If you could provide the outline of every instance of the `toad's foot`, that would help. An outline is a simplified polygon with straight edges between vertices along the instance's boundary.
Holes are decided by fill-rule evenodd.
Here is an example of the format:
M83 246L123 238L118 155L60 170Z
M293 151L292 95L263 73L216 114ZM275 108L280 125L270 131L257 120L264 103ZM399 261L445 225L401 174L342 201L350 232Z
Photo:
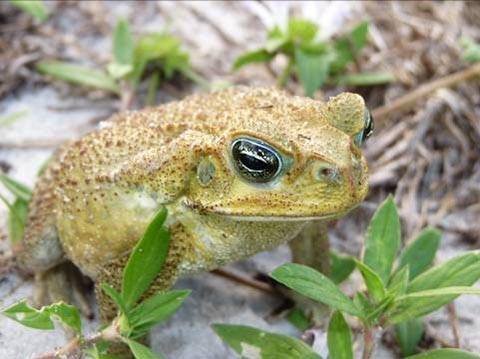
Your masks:
M65 262L54 267L45 272L35 274L35 289L33 301L37 308L61 301L72 304L79 308L82 314L89 319L93 319L93 310L86 296L88 291L87 286L87 278L83 276L73 264L69 262Z

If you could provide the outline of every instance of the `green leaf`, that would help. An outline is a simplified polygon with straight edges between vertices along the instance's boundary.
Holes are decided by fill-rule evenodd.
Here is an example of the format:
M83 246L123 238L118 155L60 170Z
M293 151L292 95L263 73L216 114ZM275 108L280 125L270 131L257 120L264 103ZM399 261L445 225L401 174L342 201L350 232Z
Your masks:
M396 296L405 294L408 285L409 277L409 264L403 267L393 275L388 285L387 290L389 294Z
M153 326L165 320L177 310L183 303L190 293L190 290L178 290L174 291L170 291L165 293L158 293L150 298L142 302L128 313L128 319L133 329L133 331L139 334L145 334Z
M293 308L288 314L286 318L287 320L299 330L303 332L312 326L309 319L307 317L303 311L299 308Z
M154 217L148 226L143 236L138 242L134 248L124 269L122 283L122 296L127 310L131 308L141 296L149 287L162 268L166 259L168 251L170 239L170 233L163 225L167 216L167 211L163 206Z
M355 54L356 53L362 49L366 44L368 35L369 27L369 22L365 21L359 24L353 28L353 29L350 33L349 37L353 46L353 50Z
M394 324L423 316L432 312L456 298L458 295L467 294L480 295L480 288L476 288L464 286L458 286L454 287L446 287L415 292L400 296L395 299L394 305L388 314L388 322Z
M449 349L438 349L422 353L408 357L408 359L480 359L480 356L474 353L469 352L457 349L453 349L447 348Z
M134 53L134 69L130 76L136 84L140 80L147 64L154 61L158 63L161 69L167 78L171 77L176 70L182 72L190 67L189 58L188 54L181 50L181 44L178 39L168 34L162 33L152 33L154 34L143 35L138 41Z
M79 312L77 308L71 305L61 302L55 303L45 308L45 309L49 314L54 316L60 320L64 325L69 327L74 330L77 334L81 334L81 321Z
M460 39L460 44L463 49L463 56L462 56L465 61L473 63L480 61L480 44L475 43L472 39L464 37L465 38Z
M7 115L1 116L0 117L0 126L6 126L12 124L23 117L25 117L30 112L27 110L23 110L19 111L13 112Z
M276 269L271 273L271 277L290 288L303 295L317 301L325 304L335 309L344 311L352 315L362 317L363 315L362 311L353 303L351 299L341 292L339 288L328 278L319 272L309 267L293 263L289 263L281 266Z
M358 292L354 295L353 301L358 308L361 308L361 311L366 314L364 314L364 317L367 317L369 313L371 313L374 309L374 307L367 297L362 292Z
M133 70L133 66L129 64L122 64L114 62L113 62L107 65L107 71L110 76L115 79L119 79L124 77L131 73Z
M102 71L87 67L59 61L44 61L37 64L37 70L42 73L53 77L59 79L76 84L92 87L113 92L118 94L120 89L112 77Z
M147 106L151 106L155 105L157 93L160 81L160 76L158 71L155 71L150 77L148 85L148 89L146 98L145 103Z
M265 49L260 49L248 52L238 57L235 61L233 65L233 70L237 70L246 65L252 63L267 62L271 60L275 55L269 52Z
M410 278L413 279L430 267L435 257L441 238L441 232L432 228L428 228L423 230L413 242L406 248L405 248L400 257L399 268L401 268L408 265L410 269Z
M396 337L402 352L403 356L406 356L414 354L417 352L417 347L422 337L424 332L424 328L423 321L415 318L411 320L399 323L395 325L395 329Z
M358 25L348 34L337 39L333 44L335 55L335 59L332 64L332 72L337 74L342 72L349 63L353 62L358 54L365 45L367 40L368 30L368 22L363 22Z
M49 330L54 329L54 324L50 318L50 314L43 308L40 310L35 309L27 304L26 300L21 300L23 301L18 302L3 310L2 313L6 316L16 321L25 326L36 329Z
M17 198L12 205L0 194L0 200L2 200L9 209L8 218L8 224L9 236L11 243L17 243L23 239L24 230L28 214L28 203L21 199Z
M409 293L444 287L455 286L468 286L472 285L480 279L480 251L472 251L452 259L428 270L419 275L409 283L407 291Z
M331 269L329 277L335 284L339 284L348 278L355 268L355 261L353 257L349 256L341 255L333 251L330 252Z
M115 62L122 65L133 65L134 53L134 42L132 34L129 25L127 21L122 19L117 22L114 32L113 39L113 51Z
M296 18L291 18L288 23L287 36L292 40L297 43L301 43L310 42L315 39L315 37L318 31L318 27L316 23L308 20Z
M304 89L306 96L313 97L315 93L324 83L327 77L329 70L329 68L332 58L329 53L319 54L308 53L300 48L295 48L295 56L296 68L299 80Z
M0 173L0 182L15 196L25 201L25 202L29 202L31 198L32 194L31 190L25 185L13 179L2 173Z
M368 290L368 292L373 299L377 302L380 302L384 298L386 293L384 285L381 279L378 274L373 271L370 267L359 261L355 260L356 265L360 272L363 278Z
M136 359L158 359L163 358L163 356L159 354L157 354L153 352L147 347L137 342L137 341L126 338L122 338L122 342L123 340L129 347L135 358Z
M125 303L120 293L114 288L108 284L106 283L101 283L100 287L114 302L120 310L123 313L127 313L127 311Z
M329 352L329 359L353 359L352 338L350 329L343 316L340 311L335 311L332 316L329 324L327 336L327 340Z
M389 72L361 72L363 73L350 74L339 76L337 80L338 85L349 86L370 86L381 85L393 82L396 80L395 76Z
M10 3L15 6L26 12L40 22L45 21L48 17L48 13L46 8L42 0L10 0Z
M321 359L321 357L317 354L305 343L297 339L284 335L268 332L247 326L222 324L214 324L212 327L218 336L224 341L237 353L243 358L259 358L266 359L270 358L287 359Z
M363 262L375 272L378 274L384 284L388 282L393 263L400 244L400 222L395 204L392 197L390 195L379 207L376 211L368 227L366 237L365 252L363 258Z

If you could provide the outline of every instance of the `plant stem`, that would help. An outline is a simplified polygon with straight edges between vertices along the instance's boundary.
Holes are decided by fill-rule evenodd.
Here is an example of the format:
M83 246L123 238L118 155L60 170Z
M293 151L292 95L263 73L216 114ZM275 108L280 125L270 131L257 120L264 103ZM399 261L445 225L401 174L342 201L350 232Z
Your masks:
M364 330L363 334L364 344L362 356L362 359L370 359L373 353L374 345L374 327L364 326Z
M37 356L36 355L35 359L46 359L69 358L76 357L75 355L81 352L82 349L89 347L93 345L102 340L112 342L119 341L120 337L118 323L115 319L110 325L100 332L96 333L91 337L82 339L77 336L62 347L52 352L45 353Z
M290 58L287 65L284 69L280 75L277 80L277 85L281 88L285 87L286 84L291 74L293 67L293 60L294 59Z
M418 100L427 96L438 89L447 87L451 87L461 82L463 82L480 75L480 63L476 63L468 68L429 82L423 84L414 90L383 106L377 108L372 111L372 115L375 120L381 120L387 117L389 114L408 109L412 107Z

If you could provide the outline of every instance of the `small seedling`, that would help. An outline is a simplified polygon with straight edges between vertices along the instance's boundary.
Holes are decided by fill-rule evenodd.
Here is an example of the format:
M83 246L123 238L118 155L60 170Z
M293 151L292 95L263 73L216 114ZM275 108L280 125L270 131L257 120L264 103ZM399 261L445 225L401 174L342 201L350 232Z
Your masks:
M48 17L48 12L43 1L41 0L9 0L12 5L24 11L29 14L38 21L41 22L45 21Z
M266 43L263 47L244 54L237 58L233 66L235 70L252 63L269 63L278 55L284 55L287 59L287 64L278 78L278 85L283 87L291 77L295 76L300 82L307 96L313 97L315 92L326 83L357 86L364 86L382 84L394 81L394 77L389 73L383 72L350 74L346 74L348 65L354 63L367 42L368 22L362 22L347 34L334 40L318 40L319 29L317 24L307 20L295 18L288 20L288 25L284 31L278 26L268 30Z
M479 62L480 60L480 44L476 42L469 38L464 37L460 40L460 44L463 50L463 52L462 56L465 61L472 63Z
M4 202L8 209L8 221L9 237L12 244L15 244L22 240L26 221L28 213L28 205L32 194L30 189L25 185L15 180L0 172L0 183L2 183L4 187L10 191L14 197L13 202L10 202L0 194L0 200Z
M188 53L182 50L180 41L175 37L164 32L142 35L135 39L128 23L124 20L118 20L113 35L112 49L113 47L112 61L103 69L97 69L67 62L53 61L42 61L37 64L37 69L42 73L61 80L84 86L92 87L112 93L121 98L122 110L129 107L140 82L146 75L150 76L147 100L147 105L154 105L154 95L161 80L170 80L177 73L204 86L207 82L194 72L191 67Z
M132 252L123 273L122 287L120 291L105 283L101 285L103 291L111 298L118 308L118 314L112 322L92 336L86 338L82 335L81 326L81 321L78 309L62 302L43 307L39 310L31 307L24 300L5 309L2 313L8 317L28 327L46 330L54 329L53 319L59 320L61 324L74 332L76 336L73 342L77 345L67 345L59 351L64 354L72 354L76 352L82 352L94 358L101 358L108 351L109 343L116 342L122 342L127 344L136 359L161 358L137 340L147 335L153 326L164 321L178 309L191 291L185 290L176 290L158 293L144 300L140 300L163 267L168 251L170 234L164 223L167 216L166 208L162 208L155 216L147 228L142 238L138 242Z
M480 289L472 287L480 278L480 253L476 251L468 252L439 265L431 267L440 239L440 233L434 229L426 229L408 246L399 255L400 243L400 223L396 207L390 196L378 209L374 215L367 230L364 255L361 260L355 260L355 265L361 274L366 287L365 291L357 292L352 299L343 293L334 281L310 267L292 263L283 265L273 271L271 275L274 279L306 297L330 307L334 312L331 317L327 335L328 339L329 358L353 359L351 331L343 316L348 315L358 318L362 325L363 337L363 359L373 358L375 331L394 325L404 355L409 355L415 352L419 340L423 332L423 326L419 318L432 312L449 303L462 294L480 295ZM254 328L245 329L241 326L217 325L213 328L240 356L245 350L256 351L259 358L279 357L282 352L275 339ZM444 358L459 359L480 357L460 350L443 349L412 356L411 358ZM302 358L308 355L295 353L291 358ZM310 358L319 358L318 354L309 351ZM300 346L300 341L294 340L292 346ZM255 340L260 336L262 341ZM308 351L302 346L302 350Z

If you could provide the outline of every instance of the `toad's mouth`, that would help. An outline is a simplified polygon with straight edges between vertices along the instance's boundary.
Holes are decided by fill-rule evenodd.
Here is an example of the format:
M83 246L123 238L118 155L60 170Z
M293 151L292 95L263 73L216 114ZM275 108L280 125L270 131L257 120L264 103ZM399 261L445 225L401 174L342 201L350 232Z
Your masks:
M239 221L277 222L287 222L285 221L297 222L319 220L333 220L342 217L359 205L358 203L350 207L333 213L311 214L275 214L271 213L253 214L248 214L229 208L215 207L211 208L200 205L196 203L188 200L183 202L184 207L200 214L221 216L232 220Z

